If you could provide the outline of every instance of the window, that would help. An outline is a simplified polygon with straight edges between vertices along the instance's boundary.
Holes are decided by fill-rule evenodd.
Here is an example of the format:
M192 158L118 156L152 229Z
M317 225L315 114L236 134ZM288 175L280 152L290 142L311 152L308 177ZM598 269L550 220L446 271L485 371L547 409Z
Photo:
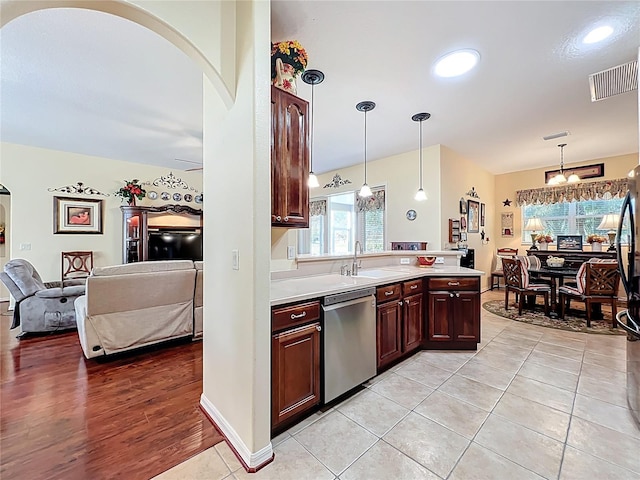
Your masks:
M385 188L372 188L373 196L368 199L361 199L357 196L357 192L349 192L331 195L323 199L315 199L310 202L310 227L306 229L300 229L298 233L298 253L319 255L326 254L349 254L353 252L355 241L359 240L363 247L363 252L370 252L383 251L385 243Z
M555 241L558 235L581 235L585 244L587 236L591 234L606 235L606 231L596 230L604 215L610 213L620 214L623 198L615 198L607 200L594 200L574 202L567 202L544 205L527 205L522 207L523 227L529 218L539 217L545 226L544 232L552 235ZM522 243L531 243L531 238L530 232L522 230ZM628 226L624 225L622 238L624 242L629 232Z

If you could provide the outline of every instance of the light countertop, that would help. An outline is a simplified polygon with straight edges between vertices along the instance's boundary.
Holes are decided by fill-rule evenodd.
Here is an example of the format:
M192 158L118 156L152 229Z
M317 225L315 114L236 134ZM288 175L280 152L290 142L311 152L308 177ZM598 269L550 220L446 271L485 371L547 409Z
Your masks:
M458 266L443 266L424 268L409 266L386 266L388 267L362 269L357 276L345 276L338 274L327 274L276 280L272 280L270 296L272 306L310 299L361 288L388 284L420 277L439 276L480 276L486 274L481 271Z

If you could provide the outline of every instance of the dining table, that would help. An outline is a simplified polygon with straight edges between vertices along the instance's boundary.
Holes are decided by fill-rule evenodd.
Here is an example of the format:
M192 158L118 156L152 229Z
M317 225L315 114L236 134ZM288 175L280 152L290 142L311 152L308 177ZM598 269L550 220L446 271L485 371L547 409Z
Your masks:
M542 266L538 268L529 268L529 274L532 279L541 278L549 278L551 284L550 313L551 316L558 316L560 312L560 306L557 301L557 288L563 285L565 278L571 278L575 279L579 269L575 268L561 266L561 267Z

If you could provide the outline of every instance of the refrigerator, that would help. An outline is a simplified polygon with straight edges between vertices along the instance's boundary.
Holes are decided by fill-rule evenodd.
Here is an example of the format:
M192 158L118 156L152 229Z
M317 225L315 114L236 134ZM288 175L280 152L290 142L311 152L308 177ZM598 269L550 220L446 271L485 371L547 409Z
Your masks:
M622 281L627 297L627 309L618 313L616 318L617 324L627 332L626 350L627 370L627 401L637 424L640 428L640 226L638 222L640 214L640 200L638 196L640 192L640 165L629 173L629 190L623 202L617 233L616 246ZM623 238L622 232L625 225L629 227L629 234ZM628 251L623 250L623 244L628 242Z

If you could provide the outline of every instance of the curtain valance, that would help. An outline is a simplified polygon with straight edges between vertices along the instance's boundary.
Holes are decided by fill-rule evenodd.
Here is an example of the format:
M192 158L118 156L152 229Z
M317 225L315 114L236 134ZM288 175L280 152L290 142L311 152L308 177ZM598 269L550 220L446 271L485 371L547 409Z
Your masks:
M365 198L357 197L357 209L359 212L368 211L381 210L385 210L385 190L383 189L372 190L372 196Z
M326 199L318 200L310 201L309 206L309 212L310 216L322 216L326 215L327 203Z
M566 184L559 186L555 186L533 189L516 191L516 201L519 206L537 204L550 204L577 201L610 199L623 197L626 193L628 189L628 178L622 178L620 179L606 180L593 182L572 184Z

